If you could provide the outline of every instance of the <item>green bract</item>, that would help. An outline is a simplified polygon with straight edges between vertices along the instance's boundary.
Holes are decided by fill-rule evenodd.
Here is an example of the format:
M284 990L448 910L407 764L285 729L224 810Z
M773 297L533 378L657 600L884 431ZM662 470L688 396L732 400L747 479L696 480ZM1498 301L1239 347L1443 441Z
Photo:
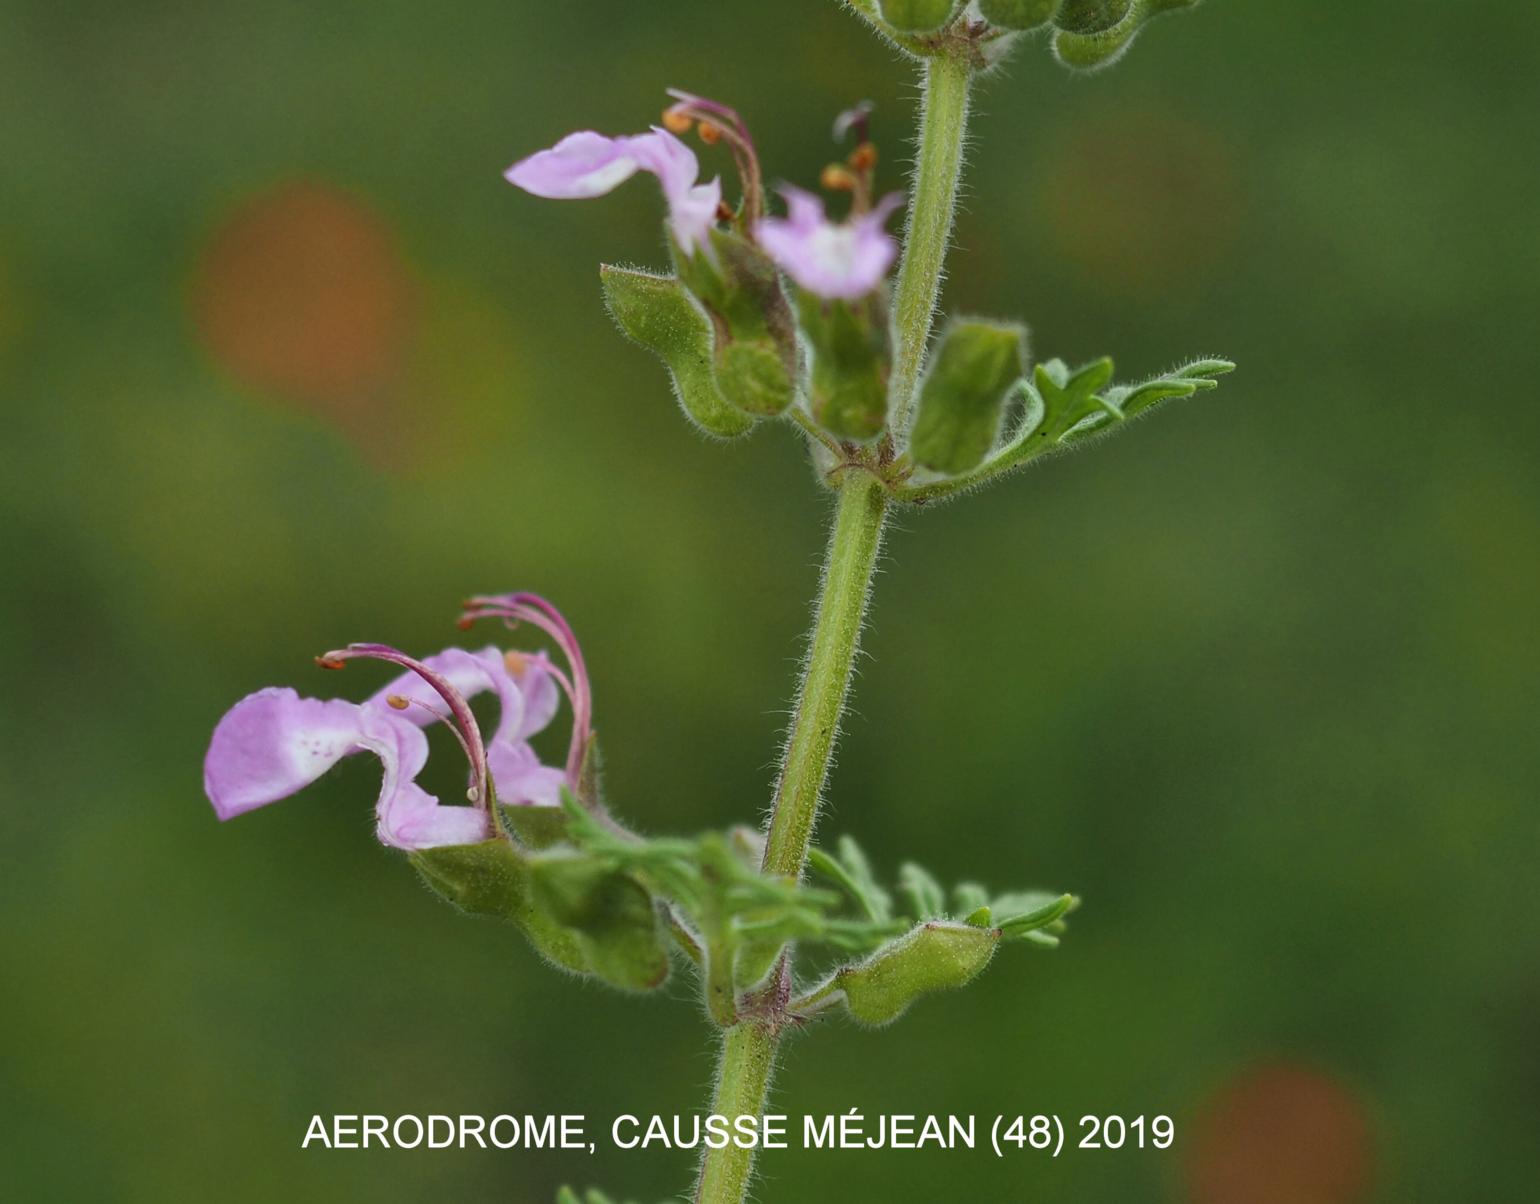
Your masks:
M971 321L953 322L935 351L921 387L918 415L910 446L915 460L926 468L951 474L963 473L979 464L997 439L1007 393L1024 371L1025 331L1020 326Z

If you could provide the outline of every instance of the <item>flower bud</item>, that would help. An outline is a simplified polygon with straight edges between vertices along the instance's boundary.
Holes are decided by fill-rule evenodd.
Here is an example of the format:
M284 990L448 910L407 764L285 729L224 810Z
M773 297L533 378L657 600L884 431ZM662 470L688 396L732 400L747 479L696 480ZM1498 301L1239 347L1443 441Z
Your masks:
M749 430L754 420L731 405L721 394L713 369L714 343L712 322L678 280L606 265L600 270L607 308L626 336L657 354L670 370L679 402L688 418L707 434L731 438Z
M1060 4L1060 0L980 0L981 15L992 24L1003 29L1023 31L1037 28L1053 17Z
M998 930L934 920L918 926L905 935L879 949L865 961L840 971L836 978L851 1017L861 1024L884 1025L899 1017L921 995L965 986L988 965L1001 938Z
M952 324L936 351L921 387L918 413L911 441L911 453L921 466L953 476L967 471L980 464L998 439L1008 393L1023 375L1025 332L1020 326L979 321L959 321Z
M1125 53L1148 20L1158 14L1192 6L1198 0L1131 0L1122 18L1109 26L1083 32L1077 29L1071 29L1064 24L1064 14L1078 0L1067 0L1056 21L1060 31L1054 38L1053 52L1062 64L1075 69L1093 70L1112 64Z
M887 414L888 331L886 322L877 320L872 306L840 300L824 300L804 290L798 299L801 327L812 349L812 360L808 390L814 418L823 429L841 439L864 441L875 438L886 428Z
M1101 33L1112 28L1124 20L1135 6L1137 0L1063 0L1053 21L1057 29L1071 34L1086 35Z
M950 18L955 5L954 0L878 0L883 18L896 29L905 32L928 32L940 28Z

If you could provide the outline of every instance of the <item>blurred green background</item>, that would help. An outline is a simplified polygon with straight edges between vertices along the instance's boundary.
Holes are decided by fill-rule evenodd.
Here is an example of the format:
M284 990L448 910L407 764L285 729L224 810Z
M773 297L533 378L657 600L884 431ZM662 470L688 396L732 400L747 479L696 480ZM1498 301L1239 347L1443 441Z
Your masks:
M6 3L0 4L0 506L4 878L0 878L0 1145L12 1200L548 1200L564 1179L658 1200L689 1182L691 1154L301 1153L311 1113L396 1112L676 1113L699 1107L713 1068L706 1027L684 981L639 1002L552 975L509 930L457 918L369 835L374 769L354 762L295 801L220 827L201 796L200 759L215 718L242 693L272 682L330 691L310 654L361 637L428 652L453 641L457 600L472 590L540 589L567 610L589 651L616 805L646 830L687 831L753 818L765 804L828 509L787 429L712 447L681 424L657 366L611 331L597 295L600 260L660 264L659 200L645 183L584 206L537 202L501 182L507 163L577 127L633 131L656 119L668 84L731 100L749 117L773 179L815 180L838 108L870 96L890 186L900 183L915 95L912 73L828 0L780 3ZM1130 378L1209 352L1243 365L1222 390L964 503L902 518L893 533L824 834L855 833L886 868L919 854L943 877L1072 888L1087 900L1059 953L1003 957L972 990L927 1001L889 1032L826 1027L790 1045L775 1096L779 1111L1170 1113L1180 1129L1173 1153L773 1153L760 1198L1300 1204L1525 1199L1540 1180L1540 922L1535 901L1540 562L1536 317L1540 294L1540 9L1377 0L1333 6L1219 0L1154 27L1114 73L1073 79L1033 46L984 88L946 307L1027 319L1043 356L1114 354Z

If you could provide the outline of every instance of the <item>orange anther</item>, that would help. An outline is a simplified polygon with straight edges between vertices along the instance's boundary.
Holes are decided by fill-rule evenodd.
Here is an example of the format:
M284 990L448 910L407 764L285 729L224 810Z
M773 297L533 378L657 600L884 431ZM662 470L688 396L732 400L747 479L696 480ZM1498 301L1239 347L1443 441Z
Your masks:
M873 143L866 141L856 147L849 157L848 162L851 169L861 173L869 172L874 169L878 161L878 154L877 149Z
M823 169L820 179L823 188L833 191L853 191L857 185L857 179L845 166L838 164L830 164Z

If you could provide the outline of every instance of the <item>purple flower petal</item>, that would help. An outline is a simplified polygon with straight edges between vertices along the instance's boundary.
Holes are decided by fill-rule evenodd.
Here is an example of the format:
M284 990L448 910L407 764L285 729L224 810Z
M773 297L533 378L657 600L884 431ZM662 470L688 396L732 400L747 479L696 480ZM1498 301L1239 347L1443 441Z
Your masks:
M499 657L513 682L521 692L523 703L523 715L516 724L510 722L510 717L505 710L493 740L515 742L522 741L543 730L550 724L558 709L561 697L560 688L550 671L550 661L544 652L531 655L519 655L519 668L509 670L507 657Z
M309 700L286 688L268 688L251 695L235 705L217 724L205 761L205 790L220 819L227 819L286 797L315 781L346 755L365 749L376 751L387 764L387 777L400 766L400 743L381 728L382 718L350 702Z
M545 653L513 653L514 660L494 646L472 652L450 647L422 662L445 676L467 699L495 690L500 709L496 732L487 743L487 765L499 802L553 806L561 803L561 788L568 777L558 768L544 767L525 740L550 724L562 699ZM387 707L387 696L406 697L414 702L406 710L389 712L417 725L429 724L443 709L438 695L415 673L404 673L368 700L370 707ZM403 843L428 831L418 819L403 819L388 839L384 812L380 817L380 841L406 848L428 847ZM466 822L451 815L450 824ZM458 811L469 808L450 807L443 810Z
M881 284L897 255L897 242L882 228L888 217L904 200L898 193L885 198L871 211L839 225L828 220L821 199L800 189L789 187L782 190L788 206L788 218L765 218L756 225L756 237L770 258L800 286L823 298L855 300L868 294Z
M289 688L267 688L247 697L230 710L217 724L205 762L205 789L218 817L227 819L287 797L317 780L343 757L366 750L380 758L383 772L377 807L379 839L385 844L408 849L482 840L488 836L487 814L475 807L443 806L413 782L426 760L429 745L423 733L399 715L375 705L303 698Z
M492 744L488 751L489 764L500 803L510 805L556 806L560 804L562 786L568 785L565 773L560 769L542 765L534 751L528 743L499 741Z
M639 135L629 140L642 168L657 176L669 208L670 223L675 237L686 254L693 254L715 222L722 195L720 180L716 178L705 184L698 184L699 162L693 151L674 134L655 126L649 134Z
M606 194L640 170L657 177L668 205L673 234L687 254L692 254L713 224L722 197L720 180L698 185L699 163L693 151L670 132L656 127L649 133L612 139L589 130L568 135L555 146L518 161L504 175L511 183L537 196L554 199L585 199Z
M537 196L553 199L585 199L607 194L642 168L631 138L609 138L592 131L580 131L564 138L553 147L522 159L507 170L504 177L518 187Z
M388 799L381 796L375 833L382 844L407 850L417 850L443 846L479 843L491 836L486 812L479 808L468 806L445 806L412 782L404 782Z
M699 247L706 245L705 241L716 221L722 198L720 179L714 179L708 183L694 186L670 202L670 224L676 239L686 255L693 255Z

